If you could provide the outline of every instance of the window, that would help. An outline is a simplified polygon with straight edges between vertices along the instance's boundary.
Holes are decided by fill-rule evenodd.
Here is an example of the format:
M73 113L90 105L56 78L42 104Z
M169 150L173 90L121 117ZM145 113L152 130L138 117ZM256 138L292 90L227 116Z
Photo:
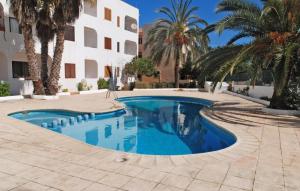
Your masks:
M137 56L137 49L138 51L137 47L137 43L133 41L127 40L126 39L125 44L124 53L130 55Z
M97 33L96 30L92 29L93 28L84 27L84 43L85 47L96 48L98 47Z
M15 33L21 34L21 32L22 34L21 29L18 22L16 18L10 17L9 16L9 20L10 32Z
M139 44L142 45L143 43L143 38L141 37L139 37Z
M117 52L120 52L120 42L117 42Z
M105 78L109 78L112 77L112 67L110 66L105 66L105 72L104 76Z
M28 63L27 62L13 61L12 62L12 66L13 78L25 78L29 77Z
M117 27L120 27L120 17L118 15L117 20Z
M111 9L107 8L106 7L104 13L105 11L105 18L104 16L105 20L111 21L112 19L112 13Z
M71 41L75 41L75 30L74 26L66 26L65 31L65 40Z
M126 16L125 19L125 30L132 32L137 33L138 26L137 24L137 20L129 16Z
M5 27L4 16L4 9L1 3L0 4L0 31L5 31Z
M84 13L92 16L97 17L97 1L94 1L93 3L86 1L84 1Z
M105 40L104 44L104 48L108 50L112 50L112 39L111 38L105 37L104 42Z
M67 63L65 65L65 78L68 79L72 78L76 78L76 69L75 64Z
M85 60L85 78L90 79L94 79L98 78L98 65L96 61L94 60Z

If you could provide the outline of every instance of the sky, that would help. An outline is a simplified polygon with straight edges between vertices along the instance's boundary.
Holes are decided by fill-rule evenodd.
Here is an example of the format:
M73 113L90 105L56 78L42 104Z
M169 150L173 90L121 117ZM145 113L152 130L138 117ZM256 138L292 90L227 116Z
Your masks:
M142 26L146 24L152 23L157 19L161 17L161 15L155 12L158 9L163 6L169 6L171 1L167 0L123 0L126 2L134 6L139 8L140 12L140 26ZM217 5L219 1L220 0L193 0L193 5L199 7L199 11L197 13L201 18L205 20L210 24L211 24L219 20L224 17L224 14L216 14L215 11ZM218 34L214 33L210 34L210 38L211 42L210 46L215 47L225 45L228 40L234 35L234 31L226 31L228 32L224 32L221 36ZM256 3L260 3L260 0L250 0Z

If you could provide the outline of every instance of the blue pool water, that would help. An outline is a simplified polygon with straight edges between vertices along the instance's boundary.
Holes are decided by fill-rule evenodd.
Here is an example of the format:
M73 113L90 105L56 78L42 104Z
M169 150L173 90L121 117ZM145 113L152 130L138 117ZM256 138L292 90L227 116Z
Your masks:
M228 147L236 142L236 137L231 133L214 125L202 117L198 112L205 106L211 106L212 102L205 100L193 98L177 97L139 97L121 98L117 100L123 103L127 109L109 113L93 115L89 114L55 110L43 111L31 111L11 114L12 117L32 123L39 126L43 124L44 128L63 134L89 144L109 149L134 153L154 155L180 155L201 153L219 150ZM76 120L79 115L87 118L81 122L69 123L71 117ZM63 120L64 124L59 123ZM55 122L53 127L53 120Z

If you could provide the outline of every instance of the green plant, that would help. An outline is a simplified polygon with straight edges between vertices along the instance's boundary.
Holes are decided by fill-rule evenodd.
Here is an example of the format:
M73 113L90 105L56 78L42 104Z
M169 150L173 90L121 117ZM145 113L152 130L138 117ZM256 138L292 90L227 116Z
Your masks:
M9 96L10 94L10 87L8 83L6 82L0 81L0 97Z
M162 7L157 11L164 16L155 23L153 28L149 31L147 41L145 45L146 49L150 48L149 49L151 53L151 58L155 64L169 64L174 63L175 85L178 89L179 85L179 75L180 69L186 61L189 54L192 56L196 56L207 51L208 37L206 33L200 28L200 25L207 25L207 22L197 16L196 12L199 8L191 6L192 4L192 0L170 0L171 4L170 7Z
M86 80L83 80L77 84L77 87L78 91L87 91L91 89L90 85L89 87Z
M100 78L97 83L98 87L98 89L108 89L109 87L109 82L104 79Z
M65 93L70 91L68 89L68 88L66 88L61 91Z
M152 62L151 60L145 58L141 58L135 57L130 63L126 64L125 69L125 74L128 75L134 76L138 78L141 81L142 76L144 75L148 76L152 76L156 75L157 71L156 72L155 66Z
M224 18L218 22L210 26L205 30L209 32L215 31L221 33L225 30L233 30L238 32L233 38L229 40L227 46L216 48L200 58L199 62L202 68L202 73L199 75L205 77L205 74L211 74L215 89L218 82L223 81L228 76L232 74L239 64L249 63L251 70L251 77L252 85L255 85L257 79L261 74L263 70L271 70L274 84L274 92L269 106L274 109L291 109L294 103L288 103L296 99L291 99L287 101L289 91L288 88L293 68L298 65L300 46L300 13L299 9L300 5L300 0L270 0L268 1L262 0L263 7L249 1L241 0L223 0L218 4L217 13L226 13ZM242 39L249 39L243 43L236 45L235 43Z

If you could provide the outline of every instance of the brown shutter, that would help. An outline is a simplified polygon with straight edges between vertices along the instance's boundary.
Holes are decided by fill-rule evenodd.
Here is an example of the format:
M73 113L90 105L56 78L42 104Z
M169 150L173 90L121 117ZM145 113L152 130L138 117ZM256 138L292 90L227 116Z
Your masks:
M75 64L71 64L67 63L65 65L65 78L67 79L72 78L76 78L76 68Z
M112 19L112 13L111 9L107 8L105 8L105 20L111 21Z
M117 27L120 27L120 17L118 15L117 20Z
M111 50L112 48L112 39L107 37L106 36L104 41L105 41L104 47L105 45L105 49Z

